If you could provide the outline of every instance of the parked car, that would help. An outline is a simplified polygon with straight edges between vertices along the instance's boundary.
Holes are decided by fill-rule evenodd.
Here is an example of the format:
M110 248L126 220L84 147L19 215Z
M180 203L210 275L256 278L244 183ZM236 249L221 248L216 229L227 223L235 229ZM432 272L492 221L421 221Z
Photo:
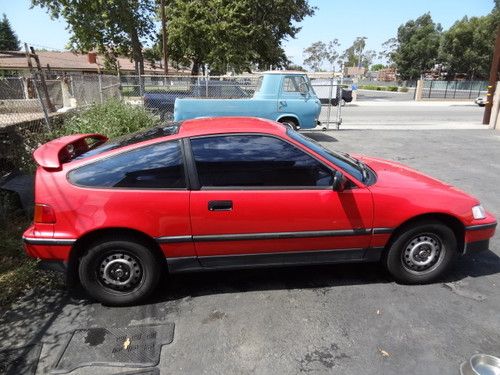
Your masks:
M174 121L181 121L201 117L232 116L248 116L264 118L287 124L296 129L304 129L313 128L320 124L319 117L321 110L321 103L311 86L307 75L302 72L273 71L264 73L253 97L248 99L211 99L207 100L178 98L175 102L174 111Z
M160 115L162 120L169 114L173 114L175 100L178 98L224 98L228 99L239 98L249 98L250 96L248 92L244 90L241 86L233 82L228 81L210 80L205 81L197 81L184 90L173 90L169 87L161 87L157 90L144 93L144 104L145 108L152 110Z
M475 102L478 106L483 107L486 105L487 101L486 97L479 97L475 99Z
M166 268L171 273L192 271L273 266L381 261L397 281L410 284L430 282L441 276L457 256L487 249L496 227L496 219L482 207L477 199L449 185L393 161L332 151L286 126L264 119L229 117L191 120L159 127L113 140L98 134L82 134L63 137L42 145L33 155L37 163L34 223L24 233L23 239L28 255L41 259L42 263L66 271L70 278L77 277L90 296L106 304L121 305L137 303L152 292Z

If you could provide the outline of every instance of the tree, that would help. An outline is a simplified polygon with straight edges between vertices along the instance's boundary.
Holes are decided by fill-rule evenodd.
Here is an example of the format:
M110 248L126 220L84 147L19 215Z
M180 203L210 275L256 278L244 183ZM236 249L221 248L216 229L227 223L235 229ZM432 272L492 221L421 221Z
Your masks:
M356 66L360 67L363 66L362 62L363 60L363 53L366 46L366 41L367 37L357 37L351 46L345 50L341 58L345 66ZM367 65L366 62L364 65Z
M193 76L198 74L205 64L209 66L211 73L224 73L231 69L236 72L249 71L253 63L263 67L273 66L282 67L289 63L281 44L284 39L295 36L300 29L296 24L314 13L314 8L308 5L308 0L282 0L278 1L242 0L225 1L215 0L171 0L167 7L168 21L168 37L169 53L172 60L181 64L191 63Z
M378 54L378 58L386 60L389 65L394 65L393 56L394 53L398 46L398 39L393 37L382 43L382 49Z
M387 67L383 64L377 63L379 64L376 64L372 65L370 70L373 71L379 71L386 68Z
M441 59L448 71L448 77L453 77L455 73L466 73L470 79L479 78L485 79L489 76L489 71L495 40L495 28L493 15L492 14L482 17L474 17L470 18L466 17L454 23L449 30L443 33L440 49L440 55Z
M338 39L334 39L326 44L324 42L320 41L312 43L310 46L304 49L303 54L305 58L303 63L314 71L318 71L322 68L324 61L328 62L332 70L334 70L334 66L337 59L339 55L336 49L339 45Z
M10 24L9 20L7 18L6 14L3 14L3 18L0 22L0 50L7 51L15 51L20 50L20 43Z
M84 53L94 49L112 60L117 54L131 56L136 65L136 73L144 73L144 61L142 49L144 41L153 35L156 5L154 0L118 0L108 1L54 0L31 0L33 6L40 6L46 9L53 18L63 17L67 22L72 34L69 43L69 49Z
M314 71L319 71L326 57L326 46L324 42L318 41L313 43L308 47L304 49L303 53L304 59L303 63L307 66Z
M418 79L423 72L432 68L438 61L438 54L442 29L440 24L434 23L429 12L414 20L410 20L398 28L397 39L397 47L391 54L391 59L393 60L402 79Z
M306 72L306 69L303 67L299 65L293 64L288 64L286 67L287 70L297 71Z

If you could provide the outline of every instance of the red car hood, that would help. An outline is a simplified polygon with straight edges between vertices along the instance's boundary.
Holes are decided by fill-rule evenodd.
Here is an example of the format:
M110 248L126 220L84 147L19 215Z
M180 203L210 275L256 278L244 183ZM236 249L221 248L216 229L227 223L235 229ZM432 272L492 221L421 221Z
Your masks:
M441 191L449 194L454 193L478 201L475 198L451 185L446 183L396 162L377 158L356 155L355 157L363 161L377 173L377 180L375 184L376 188L393 188L413 190L413 189L424 190L431 192L436 192Z

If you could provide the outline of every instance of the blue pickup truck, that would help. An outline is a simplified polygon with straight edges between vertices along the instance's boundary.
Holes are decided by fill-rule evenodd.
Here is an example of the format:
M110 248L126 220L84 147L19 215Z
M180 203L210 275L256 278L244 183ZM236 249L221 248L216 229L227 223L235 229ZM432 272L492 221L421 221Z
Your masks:
M241 86L229 81L220 81L216 80L200 81L199 80L182 90L152 90L144 94L144 107L160 115L161 119L163 119L174 111L174 103L177 98L248 98L252 96Z
M319 125L319 117L321 110L321 103L314 91L307 76L302 72L273 71L264 73L252 98L244 99L203 99L177 98L174 107L174 120L178 121L201 117L232 116L249 116L269 119L287 124L296 129L310 129Z

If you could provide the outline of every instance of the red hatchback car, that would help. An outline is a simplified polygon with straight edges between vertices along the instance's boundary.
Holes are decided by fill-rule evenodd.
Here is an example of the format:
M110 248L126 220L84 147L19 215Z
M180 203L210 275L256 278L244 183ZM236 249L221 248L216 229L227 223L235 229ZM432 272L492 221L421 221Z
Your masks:
M157 285L165 264L171 273L177 272L269 266L381 261L397 281L405 283L424 283L435 279L443 273L457 255L487 249L496 227L495 218L484 210L478 200L444 183L395 162L334 152L284 125L261 119L260 118L204 118L161 126L113 140L97 134L76 135L59 138L40 147L33 155L37 163L34 224L24 232L25 248L29 255L60 268L79 280L90 295L101 302L112 305L132 304L147 296Z

